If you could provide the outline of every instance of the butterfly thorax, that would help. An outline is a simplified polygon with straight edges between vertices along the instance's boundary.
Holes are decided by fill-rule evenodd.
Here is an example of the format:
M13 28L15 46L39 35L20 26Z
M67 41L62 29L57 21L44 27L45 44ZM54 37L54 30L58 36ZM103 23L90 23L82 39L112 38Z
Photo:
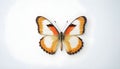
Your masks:
M62 41L64 40L64 35L61 31L59 35L59 40Z

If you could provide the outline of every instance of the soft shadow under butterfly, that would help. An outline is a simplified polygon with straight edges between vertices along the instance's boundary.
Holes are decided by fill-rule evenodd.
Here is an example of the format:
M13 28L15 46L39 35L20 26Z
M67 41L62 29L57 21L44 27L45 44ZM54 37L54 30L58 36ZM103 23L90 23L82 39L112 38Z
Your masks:
M67 53L71 55L72 54L76 53L83 47L83 43L82 39L79 38L79 36L83 34L85 29L84 29L86 21L87 20L85 16L81 16L72 21L70 25L68 26L64 32L64 33L60 31L58 31L56 27L46 18L42 16L38 16L36 19L36 22L38 26L38 32L42 35L44 36L41 38L39 43L41 48L45 51L50 54L54 54L56 51L59 43L61 43L61 51L63 47L63 45L64 43Z

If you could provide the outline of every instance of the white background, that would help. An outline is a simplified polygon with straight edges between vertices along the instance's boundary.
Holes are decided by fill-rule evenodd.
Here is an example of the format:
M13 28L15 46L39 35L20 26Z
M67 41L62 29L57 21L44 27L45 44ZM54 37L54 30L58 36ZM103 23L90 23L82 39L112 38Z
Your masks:
M120 47L119 40L120 42L119 23L119 11L120 13L119 6L119 1L117 0L112 1L110 0L85 0L87 1L81 0L22 0L1 0L0 5L0 57L0 68L3 69L31 69L36 68L34 69L46 68L44 69L53 68L60 68L67 69L65 68L74 69L114 69L119 69L120 67L120 55L119 51ZM53 22L56 21L57 26L62 30L65 27L73 20L77 17L82 15L86 16L88 20L86 25L85 34L81 36L79 36L83 39L84 43L84 46L82 50L78 53L74 55L70 55L66 54L65 50L61 52L59 48L57 52L55 55L50 55L46 53L40 48L38 43L41 37L38 33L37 28L37 26L35 20L37 16L44 16ZM68 23L65 22L68 20Z

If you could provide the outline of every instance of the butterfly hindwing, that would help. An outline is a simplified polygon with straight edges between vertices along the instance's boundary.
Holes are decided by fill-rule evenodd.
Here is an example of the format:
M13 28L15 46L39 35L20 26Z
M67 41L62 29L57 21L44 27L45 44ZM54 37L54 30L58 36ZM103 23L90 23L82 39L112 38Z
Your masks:
M65 45L67 53L69 54L73 54L78 52L83 46L83 42L82 41L79 37L75 36L65 36L64 41L63 41Z
M58 41L59 41L57 36L46 36L42 38L39 43L40 43L41 48L45 51L50 54L54 54L55 53L57 49Z
M81 16L77 18L67 27L67 28L64 33L65 37L64 36L64 41L63 41L66 47L67 52L68 54L72 54L76 53L83 47L83 43L82 39L79 38L79 35L82 35L84 33L84 29L86 21L86 17L85 16Z

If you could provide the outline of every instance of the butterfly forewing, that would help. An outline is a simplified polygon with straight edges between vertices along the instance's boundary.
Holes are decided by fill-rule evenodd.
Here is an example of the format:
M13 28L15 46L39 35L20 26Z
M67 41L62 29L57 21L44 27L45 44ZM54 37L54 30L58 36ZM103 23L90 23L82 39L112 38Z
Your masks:
M66 35L80 35L84 33L84 29L86 21L86 17L85 16L81 16L79 17L72 21L72 22L67 28L64 33Z
M52 23L46 18L42 16L38 16L36 19L36 20L38 27L38 32L43 35L58 35L60 33L58 31Z

